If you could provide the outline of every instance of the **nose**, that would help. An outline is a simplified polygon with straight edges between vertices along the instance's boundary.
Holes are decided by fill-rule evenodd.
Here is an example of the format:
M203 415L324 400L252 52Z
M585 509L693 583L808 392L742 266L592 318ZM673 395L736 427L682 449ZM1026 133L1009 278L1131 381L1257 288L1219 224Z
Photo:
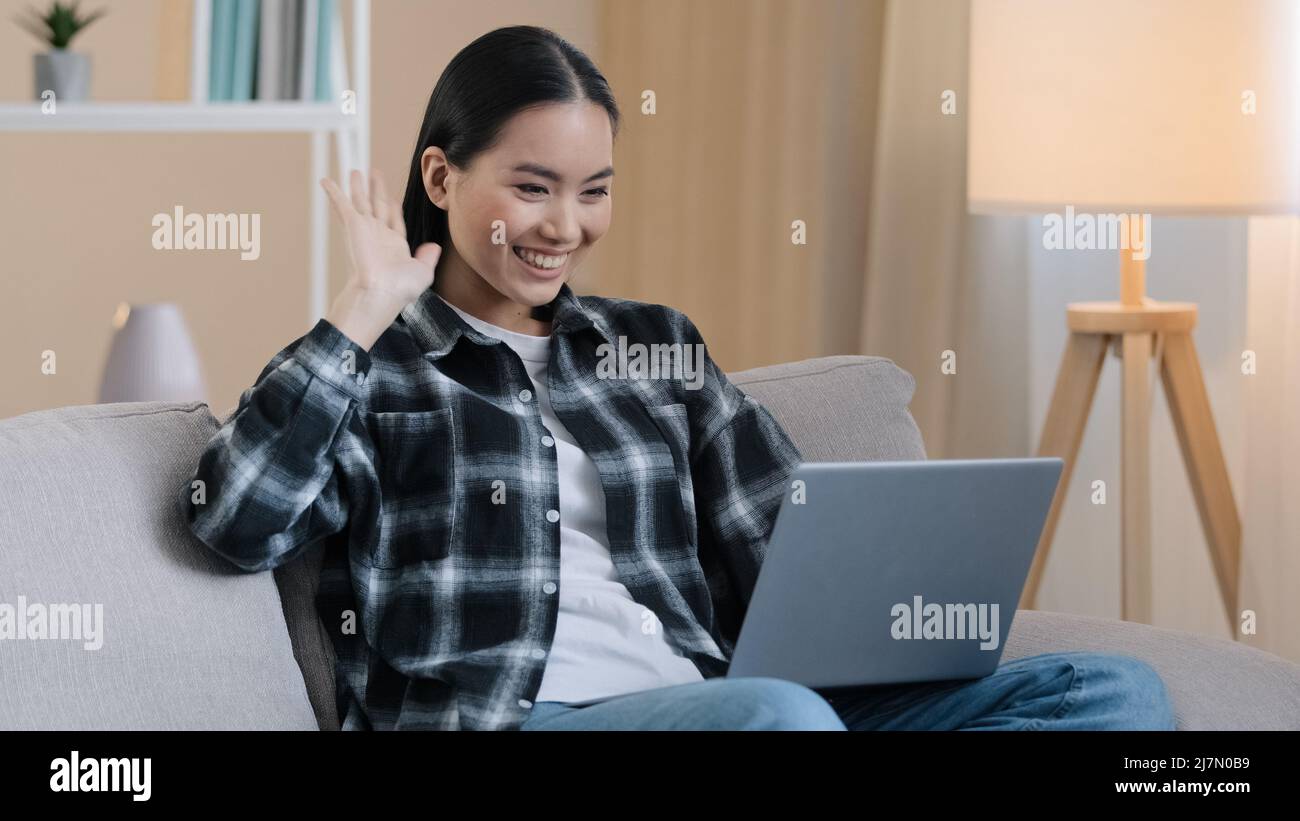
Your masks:
M581 235L581 229L572 204L559 197L554 197L549 204L540 231L543 237L560 247L569 247L575 244Z

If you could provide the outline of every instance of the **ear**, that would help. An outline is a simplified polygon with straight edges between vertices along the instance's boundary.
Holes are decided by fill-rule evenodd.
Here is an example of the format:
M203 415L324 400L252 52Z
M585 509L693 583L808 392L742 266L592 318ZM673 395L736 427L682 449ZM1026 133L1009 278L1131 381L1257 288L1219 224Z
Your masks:
M421 157L421 170L422 180L429 200L436 206L444 211L448 210L448 176L452 168L441 148L435 146L431 146L424 151Z

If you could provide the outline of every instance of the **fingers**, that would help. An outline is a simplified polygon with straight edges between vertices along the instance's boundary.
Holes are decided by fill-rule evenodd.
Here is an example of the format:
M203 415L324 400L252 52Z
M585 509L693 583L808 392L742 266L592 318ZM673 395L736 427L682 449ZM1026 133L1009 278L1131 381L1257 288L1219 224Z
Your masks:
M394 201L393 205L389 210L388 226L405 239L407 236L403 210L403 202L399 199ZM382 185L382 178L379 183Z
M334 181L326 177L320 179L320 183L330 198L331 204L341 220L345 220L352 213L375 217L381 223L405 236L405 224L400 204L389 201L387 190L377 169L372 168L370 194L366 192L365 180L360 171L355 169L350 172L350 197L343 192Z
M387 191L378 170L371 167L371 203L374 216L382 223L391 228L391 215L392 207L388 200Z
M347 201L345 196L334 181L326 177L320 178L320 183L329 197L332 206L341 221L346 222L347 216L351 212L351 208Z
M352 204L357 213L368 216L373 216L365 187L365 180L359 169L353 169L350 174L350 195Z
M392 210L390 220L390 224L403 238L407 237L402 203L398 203Z
M426 265L431 267L435 266L440 257L442 247L435 243L427 242L420 245L415 252L415 258Z

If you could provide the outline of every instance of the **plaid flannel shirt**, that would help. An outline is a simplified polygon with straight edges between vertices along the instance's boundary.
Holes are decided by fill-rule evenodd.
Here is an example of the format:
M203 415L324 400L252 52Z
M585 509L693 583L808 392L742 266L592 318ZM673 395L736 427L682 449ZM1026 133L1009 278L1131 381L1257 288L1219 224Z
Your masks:
M557 619L560 539L557 462L524 366L509 346L470 327L430 289L406 307L368 352L324 319L274 356L202 453L192 480L202 480L205 497L196 505L190 482L182 490L188 526L205 545L247 572L273 569L325 539L317 608L337 653L338 706L344 729L516 729L526 719L540 685ZM553 341L547 375L553 410L595 463L605 493L609 549L620 579L636 602L655 612L669 638L707 679L725 674L785 488L801 454L767 410L732 384L712 361L697 329L684 314L667 306L576 294L565 283L551 305ZM702 385L683 378L609 378L596 370L602 343L618 346L621 336L627 343L700 345L705 366Z

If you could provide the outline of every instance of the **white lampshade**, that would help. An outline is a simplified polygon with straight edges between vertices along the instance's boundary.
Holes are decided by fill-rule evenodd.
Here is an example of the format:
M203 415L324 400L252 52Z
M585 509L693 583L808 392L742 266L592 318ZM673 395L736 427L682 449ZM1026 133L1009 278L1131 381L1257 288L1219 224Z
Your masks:
M122 305L115 320L116 332L113 337L101 384L99 403L154 401L206 401L206 390L197 354L178 306L171 303Z
M1295 0L972 0L968 122L968 199L975 213L1043 213L1069 205L1088 212L1218 215L1300 212L1300 3ZM1253 99L1255 113L1244 113Z

